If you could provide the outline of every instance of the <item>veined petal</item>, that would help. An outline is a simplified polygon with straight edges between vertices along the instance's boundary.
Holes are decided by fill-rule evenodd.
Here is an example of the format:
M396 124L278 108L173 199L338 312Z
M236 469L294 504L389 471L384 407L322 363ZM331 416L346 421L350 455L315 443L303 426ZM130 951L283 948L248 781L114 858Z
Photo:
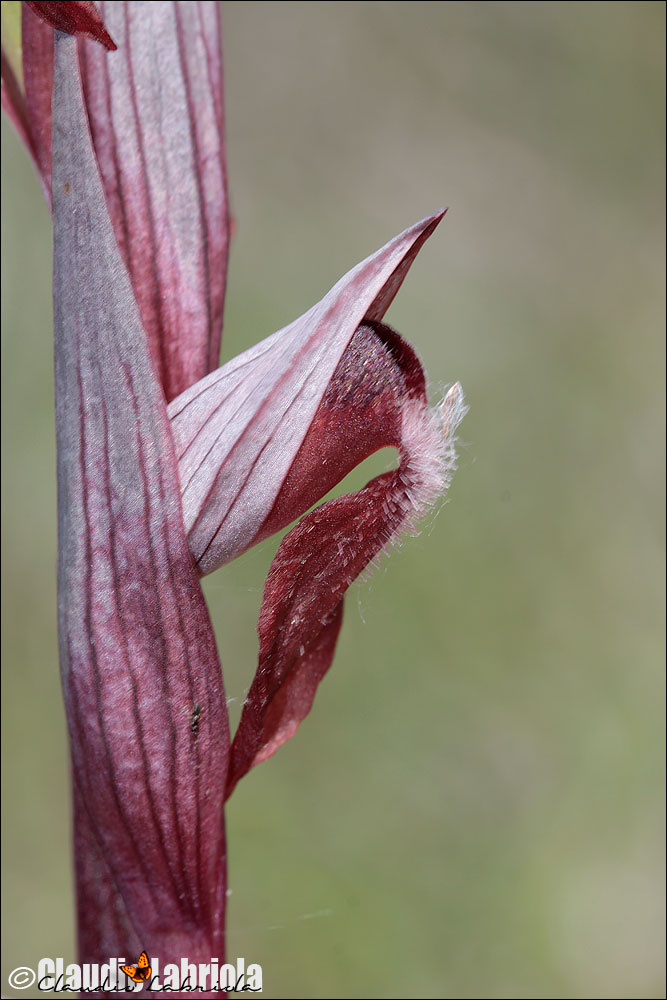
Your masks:
M87 928L82 961L99 961L111 954L130 955L137 942L166 961L186 955L198 962L222 954L225 904L225 846L222 808L229 747L226 708L215 641L182 523L177 471L163 395L154 370L129 278L117 247L91 143L83 102L74 38L56 34L53 158L54 246L54 297L59 534L59 626L62 678L70 735L78 818L85 813L78 845L79 923ZM91 880L98 878L115 913L104 922L95 912L100 900L90 892ZM131 925L135 937L109 945L110 937Z
M223 123L221 43L218 4L210 0L150 3L114 0L100 4L100 11L119 48L110 59L98 46L83 42L80 49L84 88L93 140L116 237L128 267L151 350L168 401L218 365L228 256L229 227Z
M343 597L348 587L394 538L411 528L448 484L455 466L454 435L465 410L460 385L453 386L439 410L428 410L422 367L413 351L392 329L378 323L359 327L336 371L262 535L283 526L323 494L356 463L384 445L398 447L400 467L373 480L361 491L329 501L303 518L282 541L267 577L259 623L260 650L258 668L247 698L233 744L227 794L249 769L269 757L294 733L311 708L316 689L331 664L342 619Z
M183 0L148 3L137 0L111 0L100 4L99 29L109 38L100 16L117 41L119 50L110 54L96 42L80 37L79 51L89 123L116 238L129 271L153 359L168 400L218 366L229 246L229 219L224 135L221 44L218 4L211 0ZM51 111L54 17L75 18L66 8L76 8L76 17L84 24L82 10L93 4L57 3L22 4L23 88L9 60L2 55L2 104L35 161L49 204L51 183ZM93 28L83 33L97 37Z
M79 954L83 956L114 955L120 942L125 950L120 955L139 955L143 947L130 918L122 896L119 892L112 873L101 850L98 838L90 824L90 816L77 786L76 775L73 771L72 776L73 806L73 842L75 866L77 910L77 937Z
M320 302L292 324L243 353L180 395L168 408L179 466L185 522L190 548L203 575L240 554L258 539L279 495L344 351L362 320L379 321L391 303L419 249L434 230L445 212L440 212L414 225L346 274Z

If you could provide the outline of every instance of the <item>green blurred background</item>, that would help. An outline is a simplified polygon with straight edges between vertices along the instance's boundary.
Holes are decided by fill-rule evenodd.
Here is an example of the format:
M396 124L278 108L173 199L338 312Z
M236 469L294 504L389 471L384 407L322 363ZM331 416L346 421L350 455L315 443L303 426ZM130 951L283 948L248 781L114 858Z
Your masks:
M267 997L662 997L663 983L663 336L664 4L656 3L333 3L225 3L226 75L230 180L236 221L222 357L227 359L307 309L347 269L414 221L447 203L451 211L420 257L387 319L415 345L428 369L434 401L448 382L461 379L471 407L462 427L460 465L446 506L350 594L336 661L297 737L240 785L228 809L230 867L229 952L263 964ZM4 974L43 955L73 957L66 744L57 667L55 572L56 554L49 219L28 160L5 121L3 125L4 595ZM234 720L255 667L257 613L275 539L210 577L206 584ZM387 465L384 453L353 474L353 486Z

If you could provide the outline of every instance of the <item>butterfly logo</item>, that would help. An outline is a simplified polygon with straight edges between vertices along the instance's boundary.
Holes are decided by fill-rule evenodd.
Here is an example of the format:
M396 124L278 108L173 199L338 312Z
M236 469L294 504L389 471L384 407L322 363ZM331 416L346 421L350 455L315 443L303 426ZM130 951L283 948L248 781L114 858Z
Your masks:
M149 963L148 957L146 952L143 950L136 965L124 965L120 967L124 974L131 978L133 982L142 984L150 978L151 974L151 967Z

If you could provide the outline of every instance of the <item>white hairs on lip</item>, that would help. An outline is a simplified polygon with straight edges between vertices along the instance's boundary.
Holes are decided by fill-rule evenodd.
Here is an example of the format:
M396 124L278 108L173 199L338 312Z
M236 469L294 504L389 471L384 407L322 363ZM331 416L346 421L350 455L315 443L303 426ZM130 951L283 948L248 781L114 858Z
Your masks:
M469 408L465 403L464 394L460 382L455 382L448 391L438 407L442 424L442 430L444 446L443 451L443 459L445 480L444 489L449 487L453 473L456 469L457 457L455 447L457 438L456 433L459 425L467 413Z
M456 466L456 430L467 411L461 385L457 382L449 389L441 403L433 410L416 401L409 401L405 404L402 417L402 434L400 476L411 509L406 511L408 522L402 525L402 530L412 530L416 522L440 494L448 489Z
M387 535L382 548L371 560L361 577L367 579L377 569L383 552L391 545L397 544L405 533L418 534L417 523L450 484L457 464L456 445L456 430L468 410L461 385L457 382L447 392L441 403L432 410L420 400L407 400L403 405L400 462L397 472L398 482L384 503L398 506L401 511L401 521Z

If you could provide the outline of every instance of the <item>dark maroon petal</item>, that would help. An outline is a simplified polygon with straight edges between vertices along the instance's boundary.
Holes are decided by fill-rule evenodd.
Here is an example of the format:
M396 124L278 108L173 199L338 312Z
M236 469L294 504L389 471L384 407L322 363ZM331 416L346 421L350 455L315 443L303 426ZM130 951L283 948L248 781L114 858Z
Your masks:
M129 956L136 944L167 961L187 954L193 962L222 953L225 903L225 848L222 807L228 758L227 717L219 664L212 629L183 529L176 464L162 391L156 377L130 282L116 244L91 144L82 98L74 38L56 34L53 203L54 213L54 296L59 534L59 623L62 675L78 801L88 824L77 844L92 856L76 859L81 887L79 924L98 927L99 960L108 960L112 918L101 928L95 907L109 899L109 877L123 900L119 929L130 923L137 937L113 943L112 954ZM94 870L106 871L97 901L90 887ZM97 945L88 937L85 946L89 958Z
M58 0L58 2L46 2L46 0L26 0L25 6L29 8L49 25L53 28L69 34L83 35L97 41L108 50L115 50L116 46L113 40L105 29L104 24L93 3L88 0Z
M227 795L231 795L238 781L253 767L272 756L284 742L295 734L300 723L310 711L319 684L331 665L343 617L343 602L341 598L324 621L319 621L317 632L310 635L304 630L303 639L311 639L307 649L301 642L301 635L295 637L304 652L299 655L288 645L280 643L275 621L281 616L264 613L259 626L261 645L259 665L253 684L245 703L239 728L233 743ZM279 565L274 561L272 568L271 591L264 590L278 606L279 601L275 589L286 583L285 573L280 579ZM279 552L281 559L290 560L286 549ZM289 574L291 566L287 562L285 572ZM282 605L286 609L289 603L283 600Z
M459 385L450 390L440 411L431 412L427 406L423 371L412 349L391 329L378 323L360 326L341 360L281 493L259 537L278 529L318 499L355 464L382 446L393 445L400 450L399 468L373 480L362 491L330 501L306 516L282 541L267 578L259 623L260 650L258 670L250 690L232 747L228 794L250 768L270 756L287 739L291 737L310 710L317 686L331 664L341 620L343 596L351 583L401 531L410 530L449 481L455 464L454 431L464 409Z
M310 508L364 459L382 447L401 447L403 405L408 397L426 402L425 377L420 363L411 346L387 325L367 322L357 329L337 368L303 442L285 479L274 506L254 540L258 542L282 529Z
M417 252L445 214L440 212L417 223L349 272L318 304L297 320L222 367L174 400L169 408L180 473L185 521L190 545L201 573L208 573L246 549L256 538L271 511L337 366L357 326L366 316L378 320L389 306Z
M110 58L97 46L83 42L80 51L85 94L93 139L116 236L129 270L153 357L168 400L174 397L218 365L228 252L228 209L223 130L221 49L218 5L213 2L137 2L100 3L100 12L118 44L118 52Z

